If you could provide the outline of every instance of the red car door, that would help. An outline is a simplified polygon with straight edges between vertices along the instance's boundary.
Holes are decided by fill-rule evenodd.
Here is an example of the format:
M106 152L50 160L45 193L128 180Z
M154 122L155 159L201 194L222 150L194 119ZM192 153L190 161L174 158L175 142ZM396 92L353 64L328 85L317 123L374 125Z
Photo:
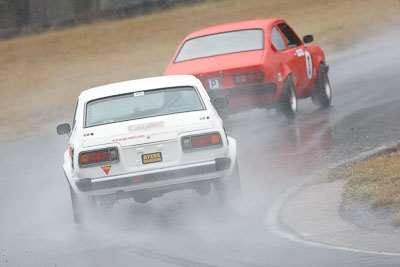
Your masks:
M311 50L307 45L302 45L304 46L305 54L306 74L304 78L304 90L305 94L310 93L311 93L311 89L313 88L316 78L316 68L317 66L313 63L316 59L312 57L313 54Z
M312 75L312 64L305 59L311 59L309 52L305 48L302 42L294 32L285 22L280 22L276 24L286 42L288 49L283 52L287 66L289 67L293 74L293 81L295 85L296 89L296 93L298 98L302 98L307 94L306 90L308 83L309 72L310 74L310 79Z

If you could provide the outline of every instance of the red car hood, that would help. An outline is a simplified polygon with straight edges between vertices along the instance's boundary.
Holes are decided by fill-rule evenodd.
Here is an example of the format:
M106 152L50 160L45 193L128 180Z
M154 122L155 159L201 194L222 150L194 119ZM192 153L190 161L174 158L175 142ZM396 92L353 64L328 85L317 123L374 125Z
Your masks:
M262 50L258 50L256 51L252 51L230 54L211 57L203 58L170 64L164 74L165 75L186 74L190 74L194 75L199 74L227 70L231 69L246 68L246 67L259 65L261 64L264 51Z

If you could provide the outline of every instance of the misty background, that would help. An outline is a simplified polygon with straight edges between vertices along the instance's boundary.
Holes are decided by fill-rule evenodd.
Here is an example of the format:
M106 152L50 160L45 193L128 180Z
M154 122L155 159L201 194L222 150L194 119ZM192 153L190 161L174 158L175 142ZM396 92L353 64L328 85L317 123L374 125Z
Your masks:
M147 13L155 10L166 9L181 3L191 3L203 1L204 0L0 0L0 38L5 38L13 36L22 32L28 32L32 31L37 32L50 27L59 26L67 26L102 19L118 19Z

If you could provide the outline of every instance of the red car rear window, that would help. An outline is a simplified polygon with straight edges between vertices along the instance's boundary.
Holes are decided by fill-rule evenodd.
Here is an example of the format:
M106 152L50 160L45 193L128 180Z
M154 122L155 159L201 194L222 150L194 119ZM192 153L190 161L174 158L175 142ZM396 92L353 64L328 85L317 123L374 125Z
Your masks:
M237 31L225 32L209 35L194 38L186 41L182 46L174 62L178 62L226 54L264 49L264 31L261 29L249 29L245 30L241 30Z

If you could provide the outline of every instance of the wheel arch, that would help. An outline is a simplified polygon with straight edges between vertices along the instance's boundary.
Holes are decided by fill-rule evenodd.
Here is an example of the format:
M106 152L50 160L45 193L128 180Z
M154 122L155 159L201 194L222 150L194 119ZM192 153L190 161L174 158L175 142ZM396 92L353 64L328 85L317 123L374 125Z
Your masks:
M229 176L230 176L234 169L234 167L237 162L237 143L235 139L229 136L228 135L229 145L229 151L231 159L231 164L229 168L228 175Z
M284 88L285 90L288 81L291 81L293 84L293 74L292 72L288 72L287 75L284 76L282 88L280 94L281 96L284 92ZM294 86L295 88L295 92L296 90L296 86Z
M319 73L321 64L325 66L326 66L326 60L323 51L318 47L315 48L319 48L315 51L316 57L313 61L315 68L316 68L315 75L317 77Z
M74 182L73 177L73 171L71 167L70 162L66 161L68 162L64 162L63 167L63 172L66 180L70 187L71 186L76 192L80 192L79 191Z

